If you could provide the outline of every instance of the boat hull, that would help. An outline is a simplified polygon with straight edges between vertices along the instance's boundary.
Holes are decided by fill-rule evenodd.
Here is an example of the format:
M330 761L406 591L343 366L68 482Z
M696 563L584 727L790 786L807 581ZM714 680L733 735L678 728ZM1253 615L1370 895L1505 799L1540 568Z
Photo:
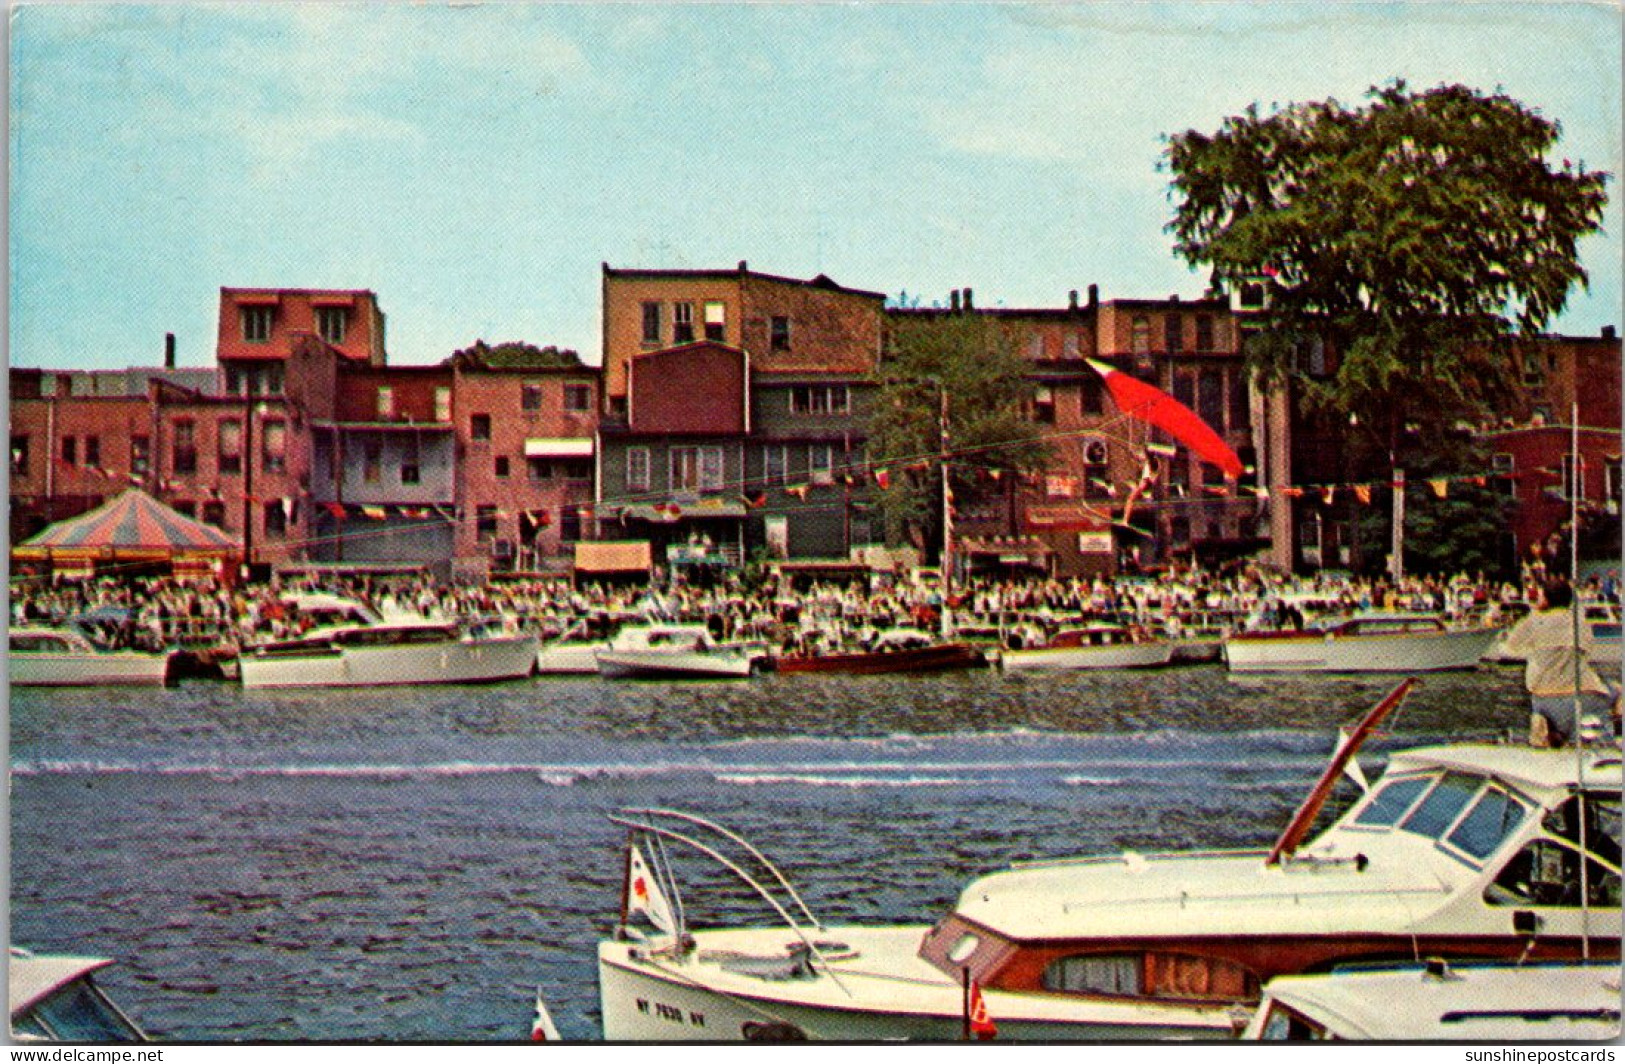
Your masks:
M15 686L95 686L128 685L157 686L166 683L169 672L169 655L127 652L82 653L40 654L11 653L8 658L8 681Z
M601 643L566 643L544 644L539 648L536 663L536 670L539 674L562 675L597 674L599 670L596 654L606 648L607 644Z
M878 674L938 671L986 666L986 660L981 651L967 644L946 644L939 646L882 652L781 657L775 660L776 671L783 673L825 673Z
M858 957L833 963L837 982L824 973L805 979L743 981L718 972L703 959L713 938L736 943L740 933L698 933L698 961L648 957L630 943L611 941L600 943L598 980L606 1041L955 1041L963 1036L963 987L911 956L926 928L900 927L884 929L833 928L821 933L861 944ZM985 990L989 1013L998 1026L998 1040L1087 1041L1158 1039L1220 1039L1233 1037L1233 1027L1223 1008L1093 1001L1052 994L1013 994ZM780 929L754 932L759 941L782 947L789 931ZM872 968L865 962L876 942L886 943Z
M537 650L534 636L505 636L492 638L390 646L313 647L289 653L243 653L239 662L240 679L245 688L342 687L495 682L529 676L535 666Z
M755 658L742 653L722 652L617 651L605 650L596 654L597 672L608 678L687 678L692 679L749 677L754 672Z
M1225 641L1224 651L1229 670L1236 673L1277 672L1407 673L1473 669L1499 636L1497 628L1392 636L1340 636L1317 633L1237 637Z
M1096 646L1063 647L1004 651L1002 658L1005 670L1074 670L1154 668L1167 665L1172 661L1176 647L1173 643L1151 642Z

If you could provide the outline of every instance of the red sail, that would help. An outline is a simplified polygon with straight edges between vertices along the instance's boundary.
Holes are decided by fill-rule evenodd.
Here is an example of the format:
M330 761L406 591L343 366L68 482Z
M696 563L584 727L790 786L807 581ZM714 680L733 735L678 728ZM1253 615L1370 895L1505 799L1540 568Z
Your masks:
M1235 452L1220 436L1189 408L1161 390L1107 365L1090 360L1090 365L1101 373L1114 401L1125 414L1148 423L1166 432L1205 461L1218 467L1229 477L1240 477L1244 471L1243 465Z

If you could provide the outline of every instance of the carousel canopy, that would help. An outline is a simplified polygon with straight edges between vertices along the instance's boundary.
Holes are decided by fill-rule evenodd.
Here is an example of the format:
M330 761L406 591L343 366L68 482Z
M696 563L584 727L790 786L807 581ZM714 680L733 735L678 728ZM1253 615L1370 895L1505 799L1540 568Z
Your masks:
M242 544L222 530L185 516L138 489L131 489L91 512L53 524L18 547L18 552L42 556L50 554L129 552L175 554L228 554L242 551Z

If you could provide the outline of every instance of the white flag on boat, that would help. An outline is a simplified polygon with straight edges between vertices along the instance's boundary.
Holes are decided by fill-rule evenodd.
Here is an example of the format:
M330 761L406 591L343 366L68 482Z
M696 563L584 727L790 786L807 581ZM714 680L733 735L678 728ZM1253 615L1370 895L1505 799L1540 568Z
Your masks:
M628 918L641 913L659 930L670 933L676 930L676 921L669 903L643 856L639 847L635 844L630 847L627 871L626 896L626 914Z

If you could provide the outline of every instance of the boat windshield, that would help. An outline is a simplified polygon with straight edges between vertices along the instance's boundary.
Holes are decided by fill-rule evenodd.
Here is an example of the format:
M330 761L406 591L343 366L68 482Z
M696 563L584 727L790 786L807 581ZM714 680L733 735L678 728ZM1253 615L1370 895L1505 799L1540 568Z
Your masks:
M96 1043L142 1041L141 1035L88 979L80 979L69 983L41 1001L13 1022L13 1029L20 1035L63 1041Z

